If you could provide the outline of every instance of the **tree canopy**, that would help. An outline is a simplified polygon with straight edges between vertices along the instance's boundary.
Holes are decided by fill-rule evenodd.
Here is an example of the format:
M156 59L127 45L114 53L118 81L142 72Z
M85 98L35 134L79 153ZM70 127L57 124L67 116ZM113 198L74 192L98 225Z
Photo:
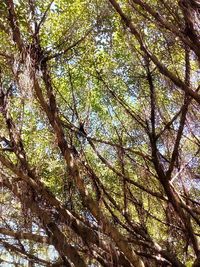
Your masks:
M200 267L200 92L199 75L200 71L200 0L104 0L98 1L82 0L1 0L0 5L0 171L1 197L0 232L0 266L28 266L121 267L170 267Z

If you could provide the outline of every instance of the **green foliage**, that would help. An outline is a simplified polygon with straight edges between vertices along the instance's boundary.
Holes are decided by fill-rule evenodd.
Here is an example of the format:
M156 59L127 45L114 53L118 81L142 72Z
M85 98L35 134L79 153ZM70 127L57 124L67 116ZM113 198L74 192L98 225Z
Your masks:
M87 266L99 266L103 261L105 266L126 266L126 260L132 267L127 249L132 246L146 266L162 266L163 261L170 266L192 266L197 256L195 245L199 242L199 178L200 174L199 149L199 60L194 47L198 47L184 29L186 25L184 13L177 1L118 1L124 16L111 4L116 1L63 0L45 1L12 1L16 20L13 25L8 6L9 1L0 2L0 83L1 89L0 102L1 147L0 156L3 193L1 201L3 208L1 227L13 231L48 237L48 243L35 241L33 236L25 241L19 236L8 235L0 231L0 252L4 261L25 264L26 260L33 261L34 266L49 266L54 263L61 267L70 256L65 254L64 243L52 232L56 225L69 244L85 261ZM104 242L96 244L84 239L80 225L85 225ZM78 219L78 226L65 218L62 208L72 217ZM22 46L14 35L16 28L19 29ZM156 12L155 17L144 4L139 4L145 2ZM45 188L40 190L34 188L34 183ZM8 250L8 244L16 246L12 249ZM28 200L37 206L27 205ZM10 140L11 148L5 140ZM123 241L119 238L118 233L122 235ZM122 244L124 240L126 245L124 249ZM2 96L7 93L7 99ZM11 163L6 165L6 159Z

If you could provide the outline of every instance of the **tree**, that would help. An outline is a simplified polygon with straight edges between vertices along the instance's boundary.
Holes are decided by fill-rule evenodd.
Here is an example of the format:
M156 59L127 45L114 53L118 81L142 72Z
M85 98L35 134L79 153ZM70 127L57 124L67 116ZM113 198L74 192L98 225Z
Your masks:
M0 111L1 129L0 140L1 148L0 155L2 199L2 207L0 232L1 252L1 262L10 266L132 266L136 267L149 266L200 266L199 228L200 224L200 169L199 154L200 150L199 123L199 71L200 51L199 14L200 3L196 0L170 1L166 0L148 1L137 0L123 1L68 1L64 0L44 1L3 0L0 4L1 9L0 32L1 37L0 52Z

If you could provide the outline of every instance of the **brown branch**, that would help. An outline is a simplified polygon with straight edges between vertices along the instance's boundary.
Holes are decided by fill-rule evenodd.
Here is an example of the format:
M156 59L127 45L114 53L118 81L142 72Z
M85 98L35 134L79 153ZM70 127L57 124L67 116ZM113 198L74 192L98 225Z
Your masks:
M54 1L55 0L51 0L42 16L42 17L37 26L34 34L37 35L38 34L43 23L45 22L47 15L48 12L51 7L51 6Z
M19 256L24 256L25 258L43 266L48 266L50 265L49 262L46 261L31 254L23 250L18 247L16 247L16 246L4 241L1 238L0 240L1 244L9 251L11 251L15 253L21 255Z
M37 242L39 243L50 244L50 241L48 237L35 234L22 232L23 231L17 231L17 232L6 228L0 227L0 234L1 234L16 238L17 239L25 239Z
M23 42L22 40L18 22L16 12L15 14L15 9L14 5L13 0L6 0L6 2L8 9L8 18L12 31L13 36L13 40L17 45L20 52L22 52L23 46Z
M186 118L188 110L189 104L191 103L191 99L186 94L184 99L184 103L182 108L180 122L178 131L175 142L172 154L170 163L166 175L168 179L171 179L171 174L173 170L175 163L179 155L178 150L179 152L179 147L183 133L184 127L186 122ZM185 53L185 60L186 64L185 69L185 82L189 87L190 83L190 52L186 46Z

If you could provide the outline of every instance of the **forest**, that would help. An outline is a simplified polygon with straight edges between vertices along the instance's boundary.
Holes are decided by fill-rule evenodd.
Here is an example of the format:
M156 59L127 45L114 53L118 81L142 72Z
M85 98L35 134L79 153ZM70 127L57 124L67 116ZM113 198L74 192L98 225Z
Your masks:
M5 267L188 267L200 267L200 60L200 0L14 0L0 0L0 187L0 266Z

